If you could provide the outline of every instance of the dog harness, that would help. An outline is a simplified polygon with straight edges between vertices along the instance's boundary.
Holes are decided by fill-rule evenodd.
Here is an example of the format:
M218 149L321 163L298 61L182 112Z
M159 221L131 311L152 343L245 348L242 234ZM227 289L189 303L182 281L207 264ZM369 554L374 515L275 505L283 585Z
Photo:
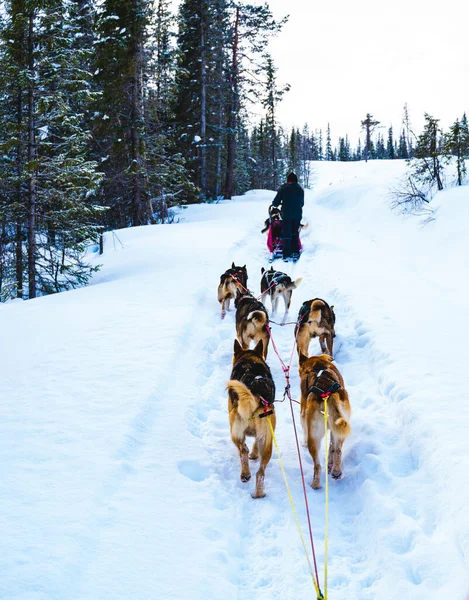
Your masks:
M327 370L328 369L322 369L317 372L313 384L309 387L307 391L307 395L312 393L322 398L327 397L341 388L341 386Z
M265 271L263 275L265 277L268 289L280 283L288 283L289 276L284 273L277 271Z

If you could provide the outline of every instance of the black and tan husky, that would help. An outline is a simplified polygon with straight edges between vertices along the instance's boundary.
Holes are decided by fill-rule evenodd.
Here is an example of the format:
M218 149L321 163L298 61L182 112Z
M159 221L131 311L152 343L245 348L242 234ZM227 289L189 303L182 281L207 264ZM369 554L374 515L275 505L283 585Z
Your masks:
M241 464L241 481L246 482L251 478L248 457L254 460L260 457L260 463L256 478L256 488L252 498L261 498L265 496L264 485L265 469L270 460L272 453L272 433L268 419L275 431L276 420L274 408L275 387L271 372L263 357L263 350L262 341L259 341L254 350L244 350L236 339L234 349L233 367L230 380L227 384L228 396L228 406L231 437L239 452ZM255 438L250 455L246 442L247 435Z
M262 302L253 297L250 292L244 293L238 292L235 302L236 312L236 332L238 340L244 350L248 350L251 340L256 344L261 340L263 344L263 357L267 357L268 346L270 338L268 328L268 323L269 317L266 309Z
M247 281L248 277L247 273L246 264L242 267L236 266L233 261L232 267L223 273L220 278L220 282L218 288L218 300L221 305L221 319L225 317L226 312L229 308L231 299L235 300L238 291L244 293L247 288Z
M319 453L321 441L325 434L324 413L324 398L322 392L327 392L327 389L332 390L328 399L328 427L331 431L328 470L334 479L340 479L342 475L341 459L343 441L350 435L351 429L349 425L351 410L348 394L345 388L343 379L337 368L331 361L331 357L325 354L308 358L300 353L299 360L299 371L301 383L301 419L304 438L314 463L314 476L311 485L314 489L318 489L320 485L321 466L319 460Z
M298 355L302 354L307 357L310 342L312 338L319 337L320 344L322 353L326 354L333 358L333 339L335 336L335 314L332 306L322 299L317 298L304 302L299 312L298 319L298 324L295 330L297 345Z
M262 266L261 271L262 275L261 282L262 301L265 305L266 296L270 296L272 308L272 314L276 313L278 304L279 298L283 297L285 305L285 313L289 310L292 296L293 289L296 289L303 279L299 278L294 281L290 278L290 276L282 272L274 270L272 266L270 270L265 270Z

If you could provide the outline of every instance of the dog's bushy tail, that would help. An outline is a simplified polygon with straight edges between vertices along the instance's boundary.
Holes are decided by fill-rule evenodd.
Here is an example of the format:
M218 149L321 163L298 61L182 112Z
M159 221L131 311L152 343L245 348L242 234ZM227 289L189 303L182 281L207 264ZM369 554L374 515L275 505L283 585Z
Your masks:
M303 279L302 277L299 278L294 281L289 284L288 283L287 289L296 289L301 283Z
M266 313L260 310L254 310L248 314L247 319L248 321L252 321L256 324L260 326L263 326L267 321L267 317Z
M319 300L314 300L314 301L311 306L310 316L310 320L320 323L322 316L322 309L326 307L323 301L318 299Z
M227 382L227 389L233 402L237 400L233 396L234 394L237 398L239 415L245 420L249 420L259 406L259 402L253 395L246 385L239 381L235 380L231 380Z
M339 394L335 393L330 396L328 402L329 424L335 436L342 439L348 436L351 432L350 424L340 410L340 398Z

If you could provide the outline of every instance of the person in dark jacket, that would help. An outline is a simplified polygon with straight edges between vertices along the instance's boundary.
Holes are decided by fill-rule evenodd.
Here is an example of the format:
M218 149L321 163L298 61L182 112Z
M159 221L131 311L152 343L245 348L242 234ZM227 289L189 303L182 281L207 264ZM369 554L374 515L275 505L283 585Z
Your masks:
M290 173L287 177L287 183L281 186L271 206L278 207L281 203L282 219L283 223L282 227L283 255L284 260L288 260L292 255L295 260L299 257L299 248L298 244L300 223L302 218L302 211L304 204L304 190L298 183L298 179L295 173Z

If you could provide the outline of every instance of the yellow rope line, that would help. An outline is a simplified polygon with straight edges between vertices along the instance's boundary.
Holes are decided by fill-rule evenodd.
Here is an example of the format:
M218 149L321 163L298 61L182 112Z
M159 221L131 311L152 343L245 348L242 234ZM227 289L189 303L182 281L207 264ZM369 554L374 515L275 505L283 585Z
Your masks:
M322 600L324 597L321 592L316 581L304 538L301 529L298 516L288 482L275 435L270 416L267 417L267 418L278 457L280 466L286 487L292 509L303 547L312 579L314 585L318 600Z
M325 484L325 533L324 566L324 600L327 600L327 592L328 562L328 510L329 506L328 489L328 483L329 477L328 472L329 462L328 417L327 401L329 397L325 396L324 399L324 414L325 436L325 444L326 442L325 451L326 477Z

